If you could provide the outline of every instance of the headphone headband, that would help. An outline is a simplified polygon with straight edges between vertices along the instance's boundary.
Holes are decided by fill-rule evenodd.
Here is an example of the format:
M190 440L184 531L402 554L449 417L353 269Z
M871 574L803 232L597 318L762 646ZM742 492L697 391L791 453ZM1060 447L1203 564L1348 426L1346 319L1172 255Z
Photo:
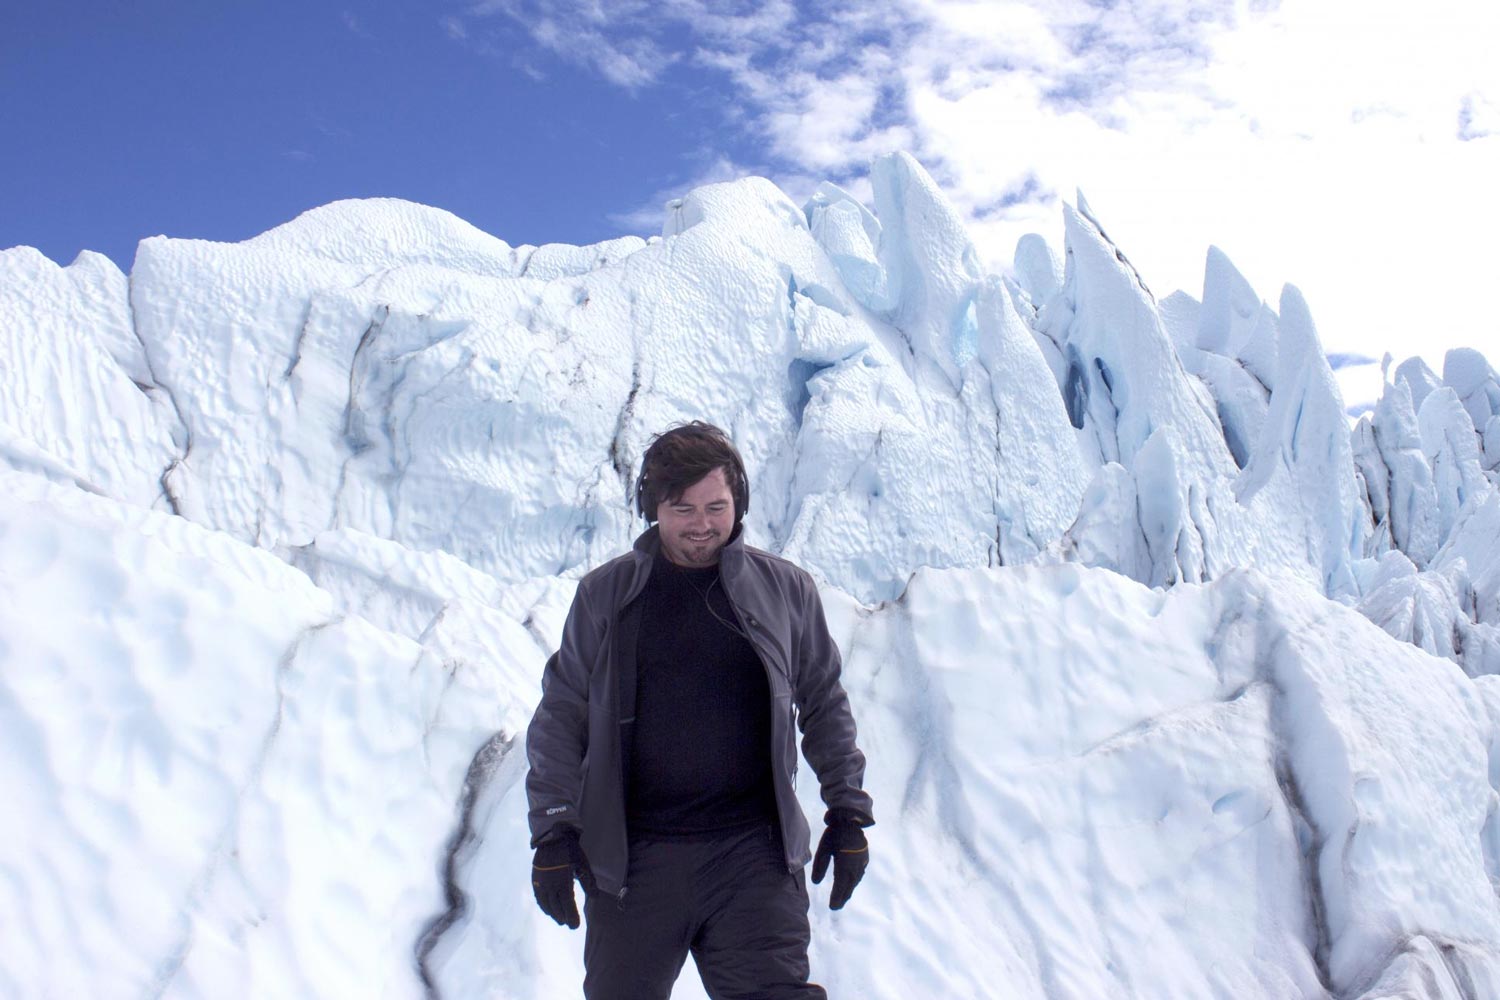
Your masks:
M637 511L650 524L656 523L656 509L666 498L659 495L650 475L651 466L659 464L666 454L678 448L680 444L695 443L703 446L699 458L722 459L714 464L693 463L704 467L703 475L708 475L716 468L724 468L735 507L735 525L739 524L748 510L749 501L748 478L740 455L724 431L714 425L697 420L668 429L653 438L642 457L640 470L635 483L635 498ZM684 488L699 480L695 479L691 482L681 484Z

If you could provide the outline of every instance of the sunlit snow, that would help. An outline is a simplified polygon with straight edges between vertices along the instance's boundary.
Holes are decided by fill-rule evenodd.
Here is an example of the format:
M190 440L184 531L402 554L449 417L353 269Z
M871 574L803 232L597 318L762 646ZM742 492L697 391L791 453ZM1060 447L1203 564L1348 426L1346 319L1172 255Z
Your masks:
M877 812L871 873L841 913L814 887L813 974L837 997L1500 997L1500 377L1477 350L1452 351L1441 377L1417 360L1390 366L1383 397L1353 425L1307 301L1289 285L1273 310L1218 249L1208 249L1203 289L1158 297L1082 199L1065 208L1066 245L1022 239L1012 274L986 275L957 214L919 163L901 154L874 163L869 207L828 183L803 207L760 178L701 188L669 208L663 238L515 248L437 210L390 200L333 203L240 245L150 238L127 276L93 253L63 268L25 247L0 252L0 773L10 810L0 829L0 996L555 998L579 993L582 936L556 927L530 901L521 740L577 577L630 543L633 472L651 433L695 416L726 427L744 452L752 484L749 541L793 558L816 574L841 649ZM804 809L817 818L816 782L802 782ZM688 970L674 997L704 995Z

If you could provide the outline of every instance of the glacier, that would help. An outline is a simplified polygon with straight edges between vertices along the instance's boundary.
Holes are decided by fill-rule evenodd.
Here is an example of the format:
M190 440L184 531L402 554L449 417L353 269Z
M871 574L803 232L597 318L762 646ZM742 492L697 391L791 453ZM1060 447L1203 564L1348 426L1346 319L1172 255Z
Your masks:
M520 743L577 577L630 543L633 472L650 434L682 419L717 421L740 444L752 482L747 537L814 572L840 646L878 810L872 870L848 910L830 914L815 888L813 973L837 997L1479 997L1500 989L1500 377L1477 349L1451 351L1441 377L1416 358L1396 366L1375 409L1351 425L1307 302L1289 285L1273 310L1218 248L1208 249L1202 292L1157 298L1081 196L1063 209L1063 246L1026 236L1009 274L987 274L957 212L919 162L899 153L871 164L871 205L826 182L800 207L763 178L703 187L671 205L661 237L516 248L439 210L388 199L335 202L239 245L152 237L127 274L92 252L62 268L28 247L0 251L0 759L16 819L0 835L1 996L552 996L576 994L583 946L530 905ZM703 996L689 974L673 996Z

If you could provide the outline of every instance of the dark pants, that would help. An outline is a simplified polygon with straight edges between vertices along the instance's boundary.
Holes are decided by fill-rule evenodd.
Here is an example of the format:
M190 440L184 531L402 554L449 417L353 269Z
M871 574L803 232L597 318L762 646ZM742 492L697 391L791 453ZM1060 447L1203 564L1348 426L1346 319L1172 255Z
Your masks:
M823 988L808 983L809 907L803 872L788 873L779 839L769 826L746 832L697 841L631 839L627 891L622 901L594 892L586 898L585 993L586 1000L667 1000L690 951L708 994L716 1000L827 1000Z

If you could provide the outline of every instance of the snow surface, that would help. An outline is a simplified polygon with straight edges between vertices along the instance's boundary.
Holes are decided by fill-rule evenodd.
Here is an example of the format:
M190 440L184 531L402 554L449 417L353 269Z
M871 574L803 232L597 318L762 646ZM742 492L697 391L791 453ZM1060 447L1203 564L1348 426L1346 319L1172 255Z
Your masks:
M162 476L179 454L183 430L167 398L159 391L132 321L127 278L103 255L85 252L68 268L60 268L32 248L20 247L0 252L0 453L6 465L149 507L163 493Z
M576 996L583 944L530 905L520 739L578 576L630 542L632 476L651 433L696 416L729 428L751 472L750 540L795 559L816 574L841 648L877 807L871 875L840 914L814 888L814 971L836 997L1500 997L1500 461L1500 378L1477 350L1452 351L1441 376L1409 360L1353 430L1306 301L1289 285L1273 311L1217 248L1209 250L1201 299L1178 291L1159 302L1083 201L1065 208L1065 247L1023 238L1012 275L984 275L956 213L916 160L897 154L872 165L872 207L827 183L802 207L759 178L701 188L672 206L662 239L515 248L437 210L390 200L334 203L240 245L151 238L128 277L93 253L62 269L27 247L0 252L0 755L16 821L0 832L0 996ZM675 996L703 996L690 972Z
M883 818L872 834L877 863L849 909L833 915L816 887L814 969L838 996L1308 996L1355 995L1426 938L1444 956L1435 973L1500 990L1500 914L1490 882L1497 858L1487 692L1451 664L1390 640L1356 613L1324 600L1300 582L1239 570L1212 584L1153 591L1106 570L1059 567L919 571L899 601L871 607L825 591ZM471 572L445 576L442 557L405 556L379 540L339 539L324 559L344 568L338 599L289 566L224 534L20 475L6 473L3 566L6 654L32 667L4 674L3 765L25 823L6 826L3 911L17 916L3 985L12 996L418 995L418 942L447 908L441 862L450 848L466 776L475 785L470 841L454 866L469 907L426 954L442 996L556 997L576 990L581 944L528 905L522 765L513 753L571 592L561 581L505 592ZM386 603L352 616L359 580L393 580ZM415 611L444 578L459 584L435 612Z

